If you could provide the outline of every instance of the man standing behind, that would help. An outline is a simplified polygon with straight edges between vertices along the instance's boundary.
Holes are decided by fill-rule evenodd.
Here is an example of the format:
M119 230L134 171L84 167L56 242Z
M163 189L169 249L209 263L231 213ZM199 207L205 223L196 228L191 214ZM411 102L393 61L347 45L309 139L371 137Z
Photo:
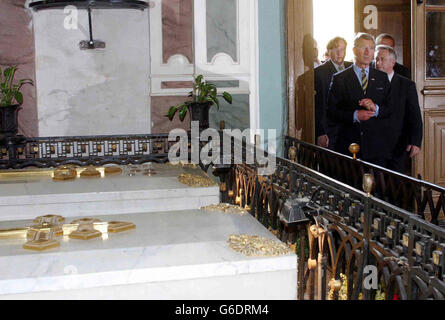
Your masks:
M383 33L376 37L376 45L386 45L392 48L393 49L395 49L395 40L391 35L386 33ZM409 69L405 66L396 62L394 68L393 68L395 72L409 79L411 79L411 74Z
M386 72L391 83L391 93L394 111L388 121L387 126L387 138L391 147L391 157L388 163L388 168L401 173L405 173L405 169L406 157L409 151L410 157L414 157L419 153L422 141L423 129L422 121L416 86L414 82L394 72L394 67L396 63L397 57L396 53L392 47L384 45L377 46L376 57L376 66L378 70Z
M327 120L326 116L327 98L329 88L333 74L343 70L351 65L352 63L344 61L346 53L347 41L340 37L335 37L327 44L327 54L329 55L330 59L323 64L314 69L314 85L316 93L315 98L315 132L317 139L317 145L327 148L329 144L329 148L333 149L335 142L335 138L337 134L337 128L332 122Z
M382 119L387 118L391 115L390 84L387 75L383 72L370 67L375 51L375 40L370 34L360 33L355 36L353 52L355 57L355 63L345 70L334 75L328 96L327 118L337 123L339 127L335 151L345 154L350 155L348 148L351 143L358 143L360 147L359 158L386 167L386 162L389 157L389 151L386 145L386 136L382 129Z

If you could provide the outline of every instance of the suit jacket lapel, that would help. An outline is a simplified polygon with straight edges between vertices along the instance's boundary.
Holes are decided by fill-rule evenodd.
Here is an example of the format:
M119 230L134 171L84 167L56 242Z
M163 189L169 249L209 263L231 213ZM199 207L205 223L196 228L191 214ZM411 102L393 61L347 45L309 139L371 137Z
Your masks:
M391 89L391 95L393 100L394 98L394 101L398 101L396 100L400 99L400 86L401 88L400 76L396 73L394 73L393 78L392 78L390 87Z
M398 90L400 86L400 76L396 73L395 72L391 81L391 89L394 88L395 88L395 91L399 91Z
M334 74L338 72L337 71L332 61L330 59L328 62L330 74Z
M333 63L332 60L330 60L327 62L329 65L329 67L332 74L334 74L338 72ZM342 70L345 70L353 64L350 62L344 61L344 69Z
M360 84L352 66L344 71L348 73L346 78L347 80L347 85L352 96L354 100L360 100L364 98L364 95L363 90Z

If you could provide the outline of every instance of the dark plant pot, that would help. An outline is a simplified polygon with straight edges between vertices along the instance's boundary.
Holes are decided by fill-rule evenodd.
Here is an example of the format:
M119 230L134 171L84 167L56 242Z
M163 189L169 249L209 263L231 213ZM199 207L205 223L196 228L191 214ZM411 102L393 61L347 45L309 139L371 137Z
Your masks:
M5 135L3 136L9 137L16 136L18 131L18 112L21 108L20 105L11 105L4 107L0 107L0 134Z
M210 108L213 104L213 102L206 102L204 103L192 103L189 107L190 117L191 121L199 121L199 127L200 131L202 131L208 128L209 128L209 110Z

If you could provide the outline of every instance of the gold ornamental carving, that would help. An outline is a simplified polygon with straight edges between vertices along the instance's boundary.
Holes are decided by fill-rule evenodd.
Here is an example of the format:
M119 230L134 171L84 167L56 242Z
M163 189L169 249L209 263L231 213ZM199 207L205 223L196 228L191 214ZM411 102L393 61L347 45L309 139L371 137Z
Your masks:
M291 250L292 252L296 253L296 243L289 243L288 241L288 246Z
M207 187L216 186L217 184L212 180L208 177L200 175L185 173L178 175L178 181L183 184L187 185L191 187Z
M108 222L108 226L107 231L110 233L116 233L125 231L133 229L137 228L136 227L136 225L134 223L128 222L114 221L110 221L112 222Z
M107 233L116 233L131 230L136 228L135 223L120 221L114 221L106 222L93 218L86 218L76 219L69 223L62 224L65 220L64 216L48 214L50 215L39 216L32 221L36 224L29 227L5 229L0 229L0 239L26 239L27 241L23 246L24 249L39 251L46 250L60 246L58 238L64 236L74 239L88 240L99 237Z
M35 238L36 233L43 232L52 232L56 237L63 236L63 230L61 226L59 225L45 222L43 223L31 226L27 232L26 237L27 239L31 239Z
M312 270L316 268L317 266L317 261L318 260L309 258L307 262L308 268L310 270Z
M121 166L116 165L98 166L79 167L79 166L71 164L67 164L65 165L61 165L55 168L44 168L13 170L0 170L0 179L3 180L21 179L52 178L53 181L68 181L73 180L79 177L92 177L97 178L106 176L122 174L123 170ZM149 170L151 174L155 174L154 170Z
M235 251L243 254L247 256L265 257L269 256L273 256L286 255L292 253L291 249L285 244L281 242L275 240L254 235L240 234L242 235L230 235L229 240L228 238L229 247Z
M66 220L65 219L64 217L60 215L55 215L49 214L47 215L39 216L34 219L33 222L37 224L40 224L45 222L49 223L53 223L58 224L62 223Z
M37 224L30 227L26 234L26 238L29 240L36 239L37 235L36 234L40 232L52 233L56 237L63 236L63 229L60 224L64 222L64 217L57 215L45 215L37 217L32 221Z
M334 293L338 291L338 300L348 300L348 280L346 275L342 273L340 273L340 279L338 279L332 278L329 283L330 290L328 296L329 301L334 299ZM360 293L358 299L359 300L363 300L363 295L364 294Z
M116 166L108 166L104 168L104 174L107 175L114 175L121 174L123 171L120 167Z
M81 177L92 178L100 178L101 176L101 174L99 170L98 170L93 166L88 166L87 168L83 170L80 174Z
M72 180L76 178L77 177L77 173L76 169L71 166L59 166L61 167L57 167L54 171L53 180L58 181Z
M193 163L191 163L180 161L172 161L167 163L170 165L175 166L176 166L184 168L189 168L193 169L198 167L198 165Z
M46 250L53 248L59 247L60 243L55 239L54 240L55 234L51 231L47 232L43 231L37 231L32 239L24 244L23 247L25 249L37 251L41 251Z
M219 203L221 204L216 204L210 205L203 207L200 208L200 210L215 212L222 212L227 214L231 214L244 215L248 213L246 209L241 208L241 207L226 203Z
M279 230L277 229L274 230L270 225L268 228L268 231L272 233L272 234L278 238L279 238ZM292 246L291 248L288 242L288 246L292 249Z
M78 226L76 230L72 231L69 235L70 238L75 239L84 240L88 240L102 236L102 232L99 231L94 228L94 222L102 222L98 219L86 218L81 218L83 219L78 219L73 221L72 223L74 224L78 224Z

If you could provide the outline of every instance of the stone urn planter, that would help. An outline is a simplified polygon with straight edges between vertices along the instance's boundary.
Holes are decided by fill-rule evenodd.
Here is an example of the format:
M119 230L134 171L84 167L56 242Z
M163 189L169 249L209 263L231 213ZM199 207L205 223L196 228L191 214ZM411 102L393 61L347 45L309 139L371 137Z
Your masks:
M195 102L197 103L191 103L188 107L190 114L190 120L193 121L199 121L199 128L200 132L208 128L209 128L209 114L210 108L213 104L213 102L209 102L199 103Z
M2 70L0 67L0 144L8 144L8 146L14 145L18 142L23 140L24 136L17 136L18 128L18 112L21 108L20 106L23 102L23 96L20 91L23 85L28 84L33 85L33 80L29 79L21 79L14 83L14 78L17 70L17 66L11 66Z
M9 138L17 135L18 129L18 111L22 108L17 104L13 105L0 107L0 134L1 136Z
M183 121L187 113L190 112L190 117L191 121L199 121L199 127L201 131L209 128L209 109L215 103L219 109L219 100L216 86L212 83L203 80L203 75L198 75L195 79L193 85L193 90L187 95L193 99L190 100L175 106L171 106L166 116L172 121L177 112L181 121ZM228 92L222 92L221 97L230 104L232 104L232 97Z

